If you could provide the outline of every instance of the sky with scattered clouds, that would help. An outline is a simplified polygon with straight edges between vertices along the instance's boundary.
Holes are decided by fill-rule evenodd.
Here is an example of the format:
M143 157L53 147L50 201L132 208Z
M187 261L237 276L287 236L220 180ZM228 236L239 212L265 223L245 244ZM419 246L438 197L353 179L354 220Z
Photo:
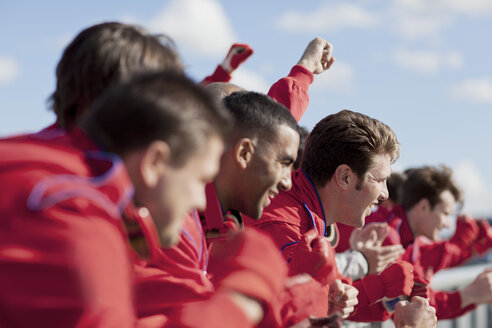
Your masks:
M51 123L55 118L48 108L47 99L55 86L54 71L63 49L77 33L87 26L104 21L114 20L141 25L154 32L165 33L175 40L186 65L188 74L197 81L210 74L225 55L233 42L246 42L254 48L255 54L235 72L232 82L249 89L264 92L279 78L286 75L299 58L308 42L318 35L333 43L336 62L330 71L316 77L310 91L310 107L300 123L309 128L326 115L346 108L367 114L389 124L397 134L402 145L402 155L393 168L397 171L416 166L445 164L453 168L457 180L465 192L465 211L475 215L492 217L492 69L490 32L492 28L492 0L372 0L332 1L313 0L306 2L287 0L258 1L188 0L94 1L75 2L65 1L2 0L0 4L0 105L2 116L0 123L0 136L37 130Z

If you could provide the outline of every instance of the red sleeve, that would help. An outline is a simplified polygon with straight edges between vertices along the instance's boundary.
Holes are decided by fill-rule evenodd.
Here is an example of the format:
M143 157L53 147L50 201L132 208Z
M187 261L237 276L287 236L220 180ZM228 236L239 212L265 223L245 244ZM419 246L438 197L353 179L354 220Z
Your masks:
M449 241L443 242L436 242L425 244L424 245L418 237L415 242L406 248L404 257L413 263L414 267L414 274L419 275L425 280L429 280L435 272L445 268L458 265L466 260L470 256L471 250L462 250L455 244ZM430 304L436 308L436 315L438 319L450 319L458 317L467 312L476 308L476 306L471 305L461 310L461 298L459 292L454 292L436 291L429 288L430 296Z
M319 282L318 282L313 279L311 279L304 283L296 284L287 288L281 296L281 311L282 325L285 327L289 327L309 317L324 317L327 315L329 286L321 286Z
M127 246L118 220L111 217L91 204L89 200L78 198L58 204L46 210L33 212L20 205L16 208L17 213L4 213L4 225L8 218L9 227L3 226L0 230L0 288L2 296L1 326L30 326L57 327L61 326L108 327L134 327L136 322L131 290L132 278Z
M371 304L370 295L367 295L365 290L363 286L363 279L356 281L351 284L359 291L358 298L358 303L353 314L349 318L349 320L360 322L365 322L384 321L391 317L391 313L388 312L384 307L381 302Z
M227 292L222 292L218 291L213 297L205 301L192 303L182 306L171 313L167 318L163 327L203 328L228 327L249 328L254 326L247 318L242 310L227 296Z
M289 109L290 109L292 115L298 123L308 107L309 101L308 89L310 84L313 82L314 78L313 73L301 65L295 65L291 70L288 76L281 79L271 86L268 95L275 100Z
M231 75L224 70L221 65L217 65L216 69L213 74L206 77L201 83L201 84L206 85L215 82L229 82L231 79Z
M423 268L432 267L434 273L440 270L460 265L473 256L471 247L463 248L452 242L448 241L443 241L439 242L436 242L429 244L420 245L420 254L419 261Z
M430 305L436 307L436 315L438 320L445 319L451 319L456 318L466 313L475 309L477 305L470 305L462 309L461 308L461 297L458 291L451 292L437 291L431 290L431 300Z
M301 321L310 316L315 316L322 317L326 316L328 309L328 286L323 286L313 279L309 283L299 284L287 289L281 296L281 316L285 327ZM269 220L255 226L259 229L269 235L277 246L281 251L284 258L289 262L296 245L301 237L298 226L284 222ZM339 279L345 278L337 272Z
M365 304L365 305L359 303L355 308L355 311L346 319L348 320L358 322L378 322L385 321L391 317L391 313L386 310L382 304L382 302L378 302L378 303L370 305Z
M156 268L149 266L146 262L135 263L134 267L136 278L136 286L135 290L136 298L136 305L139 319L158 314L167 314L172 313L184 303L200 301L204 300L211 296L214 292L214 287L207 278L196 271L176 268L174 271L180 270L181 275L174 275L167 271L160 268ZM172 262L169 262L169 266L172 266Z
M134 265L136 285L135 289L137 313L139 318L147 317L158 314L166 314L174 311L184 303L204 300L214 293L215 289L205 271L208 258L208 252L200 223L197 217L188 214L184 220L178 245L163 249L154 247L150 260L139 260ZM146 225L153 225L153 222L147 222Z

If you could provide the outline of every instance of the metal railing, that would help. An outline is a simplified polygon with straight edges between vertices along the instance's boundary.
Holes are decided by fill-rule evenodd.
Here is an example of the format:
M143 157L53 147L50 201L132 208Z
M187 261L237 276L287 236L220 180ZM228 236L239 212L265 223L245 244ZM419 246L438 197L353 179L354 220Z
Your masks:
M434 276L431 283L432 288L438 290L455 290L470 283L486 268L492 267L492 263L485 263L483 264L477 264L458 267L441 271ZM439 320L437 327L440 328L492 328L492 304L486 304L480 306L475 310L453 320Z
M471 283L484 269L492 267L492 263L478 263L480 264L467 265L440 271L432 278L431 287L436 290L452 291ZM476 310L474 310L454 320L442 320L438 321L437 328L492 328L492 304L480 305ZM365 324L345 323L343 327L354 328L395 328L391 319L385 322L379 323Z

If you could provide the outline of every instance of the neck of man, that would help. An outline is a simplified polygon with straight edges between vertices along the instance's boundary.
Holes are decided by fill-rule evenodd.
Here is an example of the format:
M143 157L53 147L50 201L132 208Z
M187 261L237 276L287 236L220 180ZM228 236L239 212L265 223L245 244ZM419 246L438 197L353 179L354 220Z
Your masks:
M338 194L334 192L334 188L330 185L331 181L329 181L323 186L319 186L318 184L314 184L315 188L318 193L320 200L325 216L325 222L326 226L332 225L337 222L336 220L338 216L337 214L339 210L339 201Z
M421 234L418 233L418 219L419 215L418 215L416 207L412 207L411 209L407 210L406 209L406 214L407 220L409 224L411 230L414 236L415 237L416 237Z
M218 199L221 205L223 211L232 210L237 210L237 203L233 200L237 199L236 192L237 194L237 188L238 187L234 188L234 183L230 182L235 180L234 179L225 174L219 174L216 178L214 182L215 187Z

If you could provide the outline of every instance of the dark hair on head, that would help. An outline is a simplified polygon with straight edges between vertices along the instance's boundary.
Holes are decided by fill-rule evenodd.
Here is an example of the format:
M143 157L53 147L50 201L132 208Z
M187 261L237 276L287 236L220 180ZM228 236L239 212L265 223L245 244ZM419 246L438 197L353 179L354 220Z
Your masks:
M343 110L335 114L329 115L316 124L307 139L303 155L301 166L313 183L319 186L324 186L330 179L339 165L346 164L361 178L373 164L373 156L380 154L388 154L393 162L399 157L400 147L396 135L387 125L363 114L347 110Z
M300 137L299 146L296 160L293 165L293 170L296 170L300 168L302 156L308 135L309 135L309 131L306 127L299 126L298 130Z
M393 203L398 204L400 203L401 195L401 190L402 186L406 179L406 173L392 172L390 176L386 181L387 185L388 193L388 199L392 201Z
M267 141L271 139L272 135L280 125L285 125L297 131L297 123L291 114L289 110L282 105L276 102L267 95L255 92L245 91L235 92L223 99L226 107L235 119L234 132L232 142L234 142L238 139L244 137L254 138L255 137Z
M126 81L136 74L151 70L159 70L172 68L182 71L182 64L173 42L169 37L152 35L140 27L114 22L107 22L92 26L80 32L70 44L65 49L56 69L56 89L50 97L51 106L57 117L58 126L68 129L72 128L76 121L100 94L110 85Z
M413 168L408 171L406 180L403 184L401 192L401 203L408 211L422 199L426 199L430 202L431 208L442 201L441 196L442 192L449 190L457 203L462 203L462 195L460 190L454 181L452 175L452 170L446 166L442 165L437 167L427 166L419 168Z
M123 156L128 152L146 147L155 140L164 140L170 146L173 164L179 166L183 164L191 153L198 151L208 141L211 136L217 136L224 140L227 136L231 122L231 117L222 104L213 99L205 90L180 73L172 71L148 73L136 78L128 83L110 88L100 99L95 102L93 107L81 121L82 128L107 150Z

